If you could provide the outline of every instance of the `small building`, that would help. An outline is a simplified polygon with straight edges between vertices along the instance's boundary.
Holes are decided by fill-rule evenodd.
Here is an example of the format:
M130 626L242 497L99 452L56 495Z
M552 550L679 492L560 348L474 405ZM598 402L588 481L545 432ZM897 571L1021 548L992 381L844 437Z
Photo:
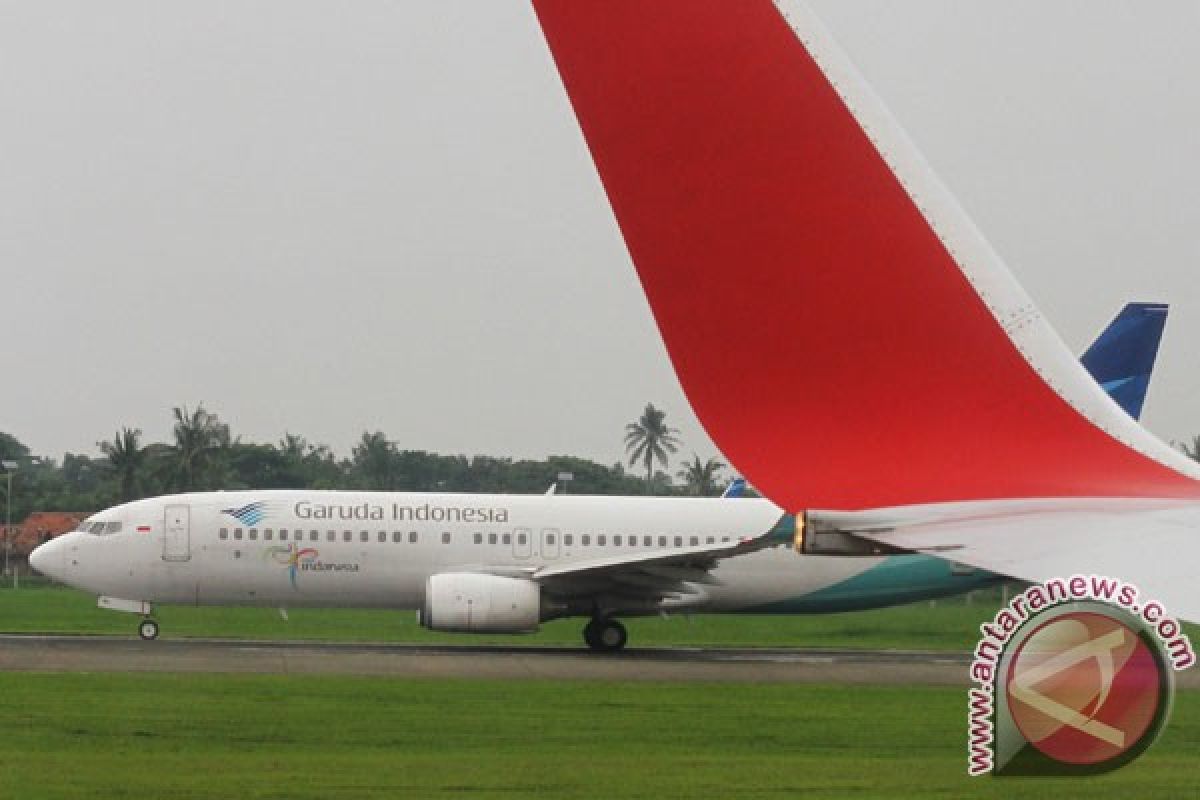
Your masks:
M79 512L37 511L32 513L19 525L14 525L6 538L11 547L10 556L16 556L25 560L31 551L44 542L75 529L82 520L91 514L88 512Z

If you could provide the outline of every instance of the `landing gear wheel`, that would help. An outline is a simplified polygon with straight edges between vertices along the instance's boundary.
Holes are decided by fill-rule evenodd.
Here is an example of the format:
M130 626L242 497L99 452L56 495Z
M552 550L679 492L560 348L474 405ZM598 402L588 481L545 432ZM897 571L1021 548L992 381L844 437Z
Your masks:
M624 626L617 620L605 618L606 619L594 619L585 626L583 634L585 641L592 650L600 652L615 652L624 648L628 638L627 632Z
M141 621L138 627L138 633L141 639L149 641L157 638L159 634L159 625L154 619L146 618Z

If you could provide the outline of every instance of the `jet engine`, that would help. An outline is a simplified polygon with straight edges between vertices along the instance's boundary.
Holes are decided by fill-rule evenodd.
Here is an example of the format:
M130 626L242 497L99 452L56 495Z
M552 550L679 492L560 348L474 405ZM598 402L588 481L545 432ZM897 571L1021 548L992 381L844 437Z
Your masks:
M418 619L424 627L434 630L453 632L519 633L537 630L541 617L541 593L539 584L529 580L477 573L441 573L430 576L426 583L425 600Z

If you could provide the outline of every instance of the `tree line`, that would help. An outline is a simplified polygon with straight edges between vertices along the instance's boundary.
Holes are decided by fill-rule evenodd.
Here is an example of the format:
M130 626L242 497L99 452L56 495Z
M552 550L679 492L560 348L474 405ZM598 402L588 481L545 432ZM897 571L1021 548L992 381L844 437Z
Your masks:
M145 443L140 428L120 427L110 439L97 442L101 457L67 453L59 464L55 459L36 456L14 435L0 431L0 459L16 461L11 517L16 524L33 511L95 511L121 502L173 492L250 489L320 489L521 493L543 493L565 472L573 478L558 491L606 495L715 495L723 489L725 465L713 457L703 461L696 454L672 476L667 471L670 456L679 450L678 431L666 425L664 413L649 403L640 418L625 427L625 442L630 467L637 467L641 475L628 471L622 463L606 465L587 459L563 455L534 460L487 456L446 455L420 450L403 449L381 431L364 432L348 457L338 458L327 445L311 442L302 435L287 433L276 443L248 442L233 434L228 424L202 406L173 408L172 441Z

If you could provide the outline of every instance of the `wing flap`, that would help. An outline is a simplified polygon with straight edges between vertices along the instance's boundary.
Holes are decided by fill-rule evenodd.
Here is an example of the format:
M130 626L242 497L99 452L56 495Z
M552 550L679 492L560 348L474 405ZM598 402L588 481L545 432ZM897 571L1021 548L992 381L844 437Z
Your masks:
M672 606L680 606L700 603L708 595L703 587L716 583L709 570L720 560L778 545L781 540L771 531L756 537L744 537L731 541L665 551L654 551L544 567L533 572L530 577L546 586L548 590L561 597L578 599L582 597L611 598L617 597Z

